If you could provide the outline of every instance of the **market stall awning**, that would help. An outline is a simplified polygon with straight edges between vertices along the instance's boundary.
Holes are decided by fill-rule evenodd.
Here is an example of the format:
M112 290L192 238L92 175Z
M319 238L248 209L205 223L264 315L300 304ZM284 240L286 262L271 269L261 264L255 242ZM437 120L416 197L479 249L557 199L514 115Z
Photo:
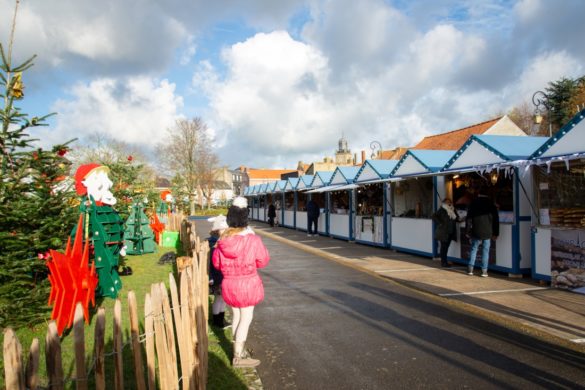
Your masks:
M582 155L585 151L585 108L576 115L564 126L560 129L546 142L532 154L531 159L543 159L552 158L560 156L566 156L578 154Z
M395 167L398 162L397 160L366 160L362 165L360 169L355 178L355 182L362 182L387 178Z
M335 189L336 190L351 190L359 187L359 185L357 184L353 184L353 183L351 184L343 185Z
M455 151L449 150L415 150L411 149L406 152L396 165L389 177L400 176L405 176L435 172L443 168L455 153Z
M314 189L307 191L307 193L319 193L333 191L340 189L340 187L342 187L345 185L333 185L331 186L325 186Z

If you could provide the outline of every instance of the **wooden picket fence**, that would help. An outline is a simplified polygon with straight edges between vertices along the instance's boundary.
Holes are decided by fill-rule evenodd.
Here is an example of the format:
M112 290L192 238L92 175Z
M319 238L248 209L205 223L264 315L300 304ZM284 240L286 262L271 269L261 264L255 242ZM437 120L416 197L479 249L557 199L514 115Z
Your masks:
M83 309L79 303L76 308L72 333L74 338L75 358L75 378L64 378L60 340L54 320L49 323L45 342L45 354L48 388L57 390L71 387L70 383L74 382L77 390L88 389L88 381L92 371L95 378L95 389L102 390L106 388L105 358L114 358L114 385L117 390L125 389L123 371L123 351L126 346L131 348L134 363L130 369L134 371L136 389L206 389L208 362L207 358L208 344L208 277L207 270L209 249L207 243L201 244L197 238L190 242L194 237L194 226L187 221L189 236L182 235L182 241L188 241L194 252L191 263L180 272L178 286L173 274L169 274L170 297L164 283L153 284L145 297L144 312L144 333L140 334L136 297L133 291L128 292L128 306L130 325L130 338L124 344L122 324L122 305L119 299L115 302L113 320L113 350L110 354L105 351L105 336L106 314L104 308L99 308L95 320L94 349L90 367L86 367L86 356ZM39 375L40 347L38 338L33 340L27 358L23 357L21 345L12 329L8 328L4 333L3 353L5 369L5 385L7 390L37 389L40 385Z

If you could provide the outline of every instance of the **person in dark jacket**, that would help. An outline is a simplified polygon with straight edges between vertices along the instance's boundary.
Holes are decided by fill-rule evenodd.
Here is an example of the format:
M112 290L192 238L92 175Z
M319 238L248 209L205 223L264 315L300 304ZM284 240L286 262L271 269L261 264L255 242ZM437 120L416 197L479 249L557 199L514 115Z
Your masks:
M447 255L451 240L452 241L457 241L457 222L459 222L459 217L450 198L445 198L442 203L441 207L433 214L432 218L435 224L435 239L440 242L440 252L441 266L444 267L451 267L450 266L447 260Z
M319 206L315 201L311 199L307 205L307 217L308 225L307 236L316 236L318 233L318 220L320 212Z
M482 245L482 277L487 277L489 254L491 240L496 240L499 234L499 216L497 208L493 201L479 189L477 197L474 198L469 206L466 218L466 232L471 241L471 245L470 258L468 264L468 274L473 276L473 271L479 246Z
M268 220L271 227L275 227L274 226L276 215L276 209L274 205L274 204L271 203L269 206L268 211Z
M226 302L223 299L221 286L223 279L222 273L214 267L211 261L217 241L221 235L228 227L226 220L226 216L221 215L207 219L213 224L210 232L210 237L207 238L210 250L209 257L209 277L210 291L214 296L214 300L212 306L212 324L217 327L224 328L228 325L225 319Z

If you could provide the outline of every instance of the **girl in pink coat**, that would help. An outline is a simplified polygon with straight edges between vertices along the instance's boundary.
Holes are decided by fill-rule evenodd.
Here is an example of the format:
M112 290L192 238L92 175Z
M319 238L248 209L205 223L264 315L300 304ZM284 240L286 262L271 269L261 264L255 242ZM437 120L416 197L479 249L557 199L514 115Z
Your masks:
M256 268L263 268L268 264L270 256L260 237L256 235L248 226L248 220L247 199L240 197L236 197L228 211L227 218L228 229L224 231L216 245L212 259L213 266L223 274L222 291L223 298L228 305L232 307L232 330L234 337L234 350L233 367L254 367L260 364L260 360L244 357L244 346L249 328L253 318L254 306L264 299L264 290L262 282Z

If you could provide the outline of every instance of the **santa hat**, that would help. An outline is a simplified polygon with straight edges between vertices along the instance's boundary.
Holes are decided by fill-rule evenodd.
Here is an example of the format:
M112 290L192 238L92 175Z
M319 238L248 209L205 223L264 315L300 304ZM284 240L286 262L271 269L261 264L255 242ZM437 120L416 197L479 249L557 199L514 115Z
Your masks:
M165 190L161 192L160 197L163 201L166 201L166 198L167 196L172 194L171 191L167 190Z
M211 231L215 231L224 230L228 228L229 227L226 221L226 216L221 215L214 217L213 217L206 220L213 223L211 230Z
M109 168L105 166L95 163L92 163L79 166L74 176L75 180L75 188L78 195L82 196L87 194L87 189L82 182L86 177L95 172L103 171L107 173L109 172Z

